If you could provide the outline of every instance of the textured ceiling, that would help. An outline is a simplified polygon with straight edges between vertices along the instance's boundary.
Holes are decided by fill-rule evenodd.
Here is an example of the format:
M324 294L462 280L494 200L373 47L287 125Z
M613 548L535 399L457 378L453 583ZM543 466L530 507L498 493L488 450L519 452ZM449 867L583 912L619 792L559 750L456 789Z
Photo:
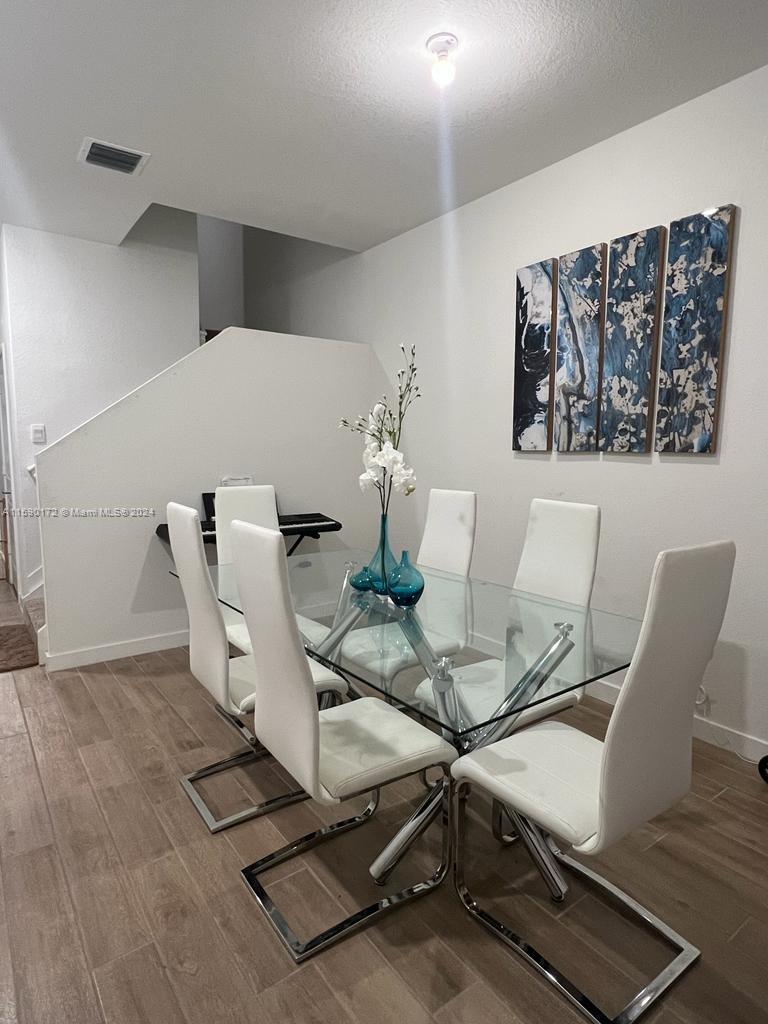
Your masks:
M152 201L353 249L364 249L768 62L768 2L764 0L365 0L65 0L3 0L0 9L0 220L117 243ZM132 178L75 162L84 135L152 152L143 175ZM460 38L456 82L442 94L431 82L424 42L433 31L452 29Z

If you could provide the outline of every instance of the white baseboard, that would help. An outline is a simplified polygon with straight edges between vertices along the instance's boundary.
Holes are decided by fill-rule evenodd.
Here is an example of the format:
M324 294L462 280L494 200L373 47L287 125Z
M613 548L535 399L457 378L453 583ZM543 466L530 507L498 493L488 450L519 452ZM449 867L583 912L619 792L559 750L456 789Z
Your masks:
M47 652L47 626L43 625L37 632L37 640L38 658L39 664L44 665L46 664Z
M45 664L48 671L54 671L81 666L168 649L185 645L189 640L188 630L163 634L89 648L63 652L45 652Z
M751 735L701 716L695 714L693 732L695 737L720 749L728 750L750 760L756 761L768 754L768 741ZM619 686L607 680L601 680L587 686L587 694L612 705L618 697Z

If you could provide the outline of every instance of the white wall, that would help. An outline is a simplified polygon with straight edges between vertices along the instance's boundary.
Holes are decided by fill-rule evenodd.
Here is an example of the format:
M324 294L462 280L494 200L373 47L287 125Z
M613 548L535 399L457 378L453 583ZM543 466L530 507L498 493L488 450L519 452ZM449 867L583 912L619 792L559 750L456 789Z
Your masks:
M197 216L199 279L200 327L209 330L220 330L229 326L245 326L243 267L243 226L238 224L212 217Z
M243 264L245 308L245 325L251 328L293 333L293 290L301 291L305 279L336 262L351 255L349 250L247 226L243 236Z
M3 346L11 422L14 504L17 509L37 507L36 484L26 468L42 450L30 440L30 424L45 423L49 444L198 346L197 264L195 218L191 215L155 205L142 217L122 245L114 246L4 224L0 241L4 266ZM23 596L40 583L39 531L36 519L15 519L18 590Z
M274 483L282 512L324 512L343 521L343 531L321 539L328 549L376 545L377 504L370 495L361 495L356 481L361 470L359 438L337 428L339 416L367 409L373 397L388 386L380 362L368 346L230 328L40 454L38 472L41 505L56 508L150 507L157 514L146 518L54 518L42 520L49 665L57 669L185 643L187 623L179 583L168 574L171 563L167 546L154 535L170 499L200 508L202 491L213 489L223 475L252 474L257 481ZM414 535L409 503L403 502L397 513L397 538Z
M740 733L768 740L768 634L764 625L768 598L768 464L764 446L766 354L766 241L768 237L768 68L764 68L366 252L339 262L293 283L290 328L297 333L324 334L372 343L390 373L396 367L399 342L417 343L424 398L410 425L406 445L419 479L418 501L421 513L429 486L468 487L479 491L479 522L474 573L496 580L511 581L521 547L529 503L537 495L600 503L604 513L595 605L637 615L642 612L653 560L661 548L724 537L736 539L738 554L731 600L719 647L706 679L718 741L756 750ZM727 345L719 453L715 457L558 455L513 454L510 445L516 267L730 201L741 208L733 269L730 339Z

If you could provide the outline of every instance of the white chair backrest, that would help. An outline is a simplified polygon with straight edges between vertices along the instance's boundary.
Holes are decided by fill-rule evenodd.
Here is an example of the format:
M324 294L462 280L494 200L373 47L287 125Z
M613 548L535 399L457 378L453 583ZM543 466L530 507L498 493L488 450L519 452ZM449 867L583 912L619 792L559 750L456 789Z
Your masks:
M507 667L514 670L513 665L523 663L527 669L538 659L552 642L557 634L556 621L567 621L572 627L569 637L574 646L551 676L552 685L556 681L570 683L582 682L593 674L594 661L591 614L589 609L560 604L548 598L511 595L509 602L509 627L507 637ZM511 653L517 655L517 663L509 664Z
M611 717L603 751L600 792L600 820L597 837L588 852L597 852L673 805L690 789L694 706L696 694L718 637L727 605L735 556L735 545L731 542L718 542L699 546L663 551L656 560L638 645Z
M172 551L188 613L189 624L190 667L193 674L225 710L230 710L228 661L229 653L226 630L206 561L198 513L192 508L172 502L167 505L167 518Z
M279 524L274 486L270 485L218 487L215 492L215 509L217 560L219 564L232 563L231 525L234 520L249 522L273 530L279 530Z
M426 571L425 576L425 589L416 611L423 628L455 642L462 648L469 642L469 636L473 626L472 582L467 578Z
M232 525L232 540L238 589L252 645L256 676L254 719L259 740L311 796L320 796L319 769L319 724L316 692L297 625L290 594L285 549L280 532L236 520Z
M432 489L429 494L426 522L416 564L463 576L468 575L473 552L476 522L476 492Z
M600 535L600 508L593 505L534 498L531 503L525 540L514 584L515 589L561 601L579 605L588 605L591 597Z

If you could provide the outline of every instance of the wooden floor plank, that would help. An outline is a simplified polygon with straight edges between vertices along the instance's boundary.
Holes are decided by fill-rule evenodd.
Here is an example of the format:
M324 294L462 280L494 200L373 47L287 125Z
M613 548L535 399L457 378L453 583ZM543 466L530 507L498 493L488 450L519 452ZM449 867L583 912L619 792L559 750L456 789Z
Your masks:
M163 855L172 849L172 845L156 814L153 806L138 782L132 781L113 787L102 788L98 793L98 798L124 865L130 868Z
M111 738L110 730L79 674L76 670L63 670L49 674L52 687L57 696L75 742L79 746Z
M745 763L733 756L729 765L722 763L721 753L715 757L705 756L699 753L694 753L694 770L700 776L720 785L754 797L759 800L765 798L767 787L757 772L756 766Z
M103 740L80 748L79 754L88 776L90 783L95 790L117 786L134 781L136 777L120 746L113 740Z
M0 1024L18 1024L18 1019L14 981L7 922L4 882L0 870Z
M353 1018L343 1007L316 967L310 965L271 987L256 998L254 1005L254 1019L284 1024L328 1024L332 1022L340 1024L354 1024L359 1018Z
M412 1024L426 1024L433 1019L430 1013L400 976L375 949L367 935L359 934L346 939L343 947L331 947L322 958L316 961L318 968L337 999L352 1018L362 1024L401 1024L404 1020Z
M19 734L24 732L26 728L25 722L12 673L2 673L0 677L0 738Z
M94 975L104 1014L106 1024L186 1024L186 1019L170 984L159 954L153 943L140 948L95 970Z
M164 659L161 653L137 657L135 660L146 674L150 675L156 687L192 731L219 757L232 752L242 744L235 731L216 714L210 714L211 703L210 696L190 673Z
M433 1015L437 1024L485 1024L517 1024L519 1018L493 994L487 986L478 982L465 990Z
M53 690L46 670L41 666L35 666L26 669L16 670L13 673L16 688L22 707L28 707L38 703L43 703L50 700L53 696Z
M78 790L50 802L57 843L82 931L90 964L99 965L146 944L149 939L141 912L130 889L124 883L122 863L92 790L88 788Z
M27 708L26 715L29 732L43 785L49 800L67 795L75 789L90 785L79 752L56 699Z
M101 714L108 721L111 715L121 711L134 709L135 705L106 663L102 663L80 668L78 671L85 686Z
M179 790L179 773L170 755L166 753L158 736L137 713L124 713L119 716L114 716L111 722L115 740L137 777L151 802L161 802L175 797Z
M26 1024L100 1024L103 1020L88 969L75 916L69 897L62 867L54 846L47 846L14 856L4 857L3 867L10 942L21 1020Z
M212 1021L222 1024L252 1024L254 991L247 976L231 956L220 931L207 906L175 852L134 868L132 874L146 910L157 946L163 958L177 998L190 1024L208 1024Z
M216 715L211 698L188 672L188 652L179 650L49 675L40 667L13 673L17 701L5 676L0 682L0 979L0 1024L71 1024L160 1024L250 1024L254 1019L306 1024L336 1020L351 1024L576 1024L583 1019L540 976L468 916L447 880L442 888L297 968L241 880L240 868L296 837L356 810L302 802L212 837L179 784L180 776L239 748L239 736ZM670 811L635 831L592 864L701 947L702 959L646 1018L648 1024L768 1024L768 983L764 970L768 925L768 882L764 870L768 836L768 790L753 769L730 753L696 741L692 793ZM564 905L555 906L520 845L501 849L487 830L488 809L471 802L470 881L480 897L533 939L609 1009L668 961L666 948L578 881ZM382 894L370 881L367 865L422 793L417 781L405 780L385 793L378 814L368 826L285 863L267 877L270 891L300 935L316 931ZM272 764L260 762L202 786L215 809L236 809L291 783ZM393 888L429 874L437 859L439 834L432 829L397 870ZM589 697L562 718L600 738L605 732L611 709ZM8 941L3 943L3 894L8 902Z
M0 850L5 857L50 845L54 841L48 809L28 736L23 734L0 739L0 808Z
M428 1010L434 1014L477 982L477 975L457 957L449 945L425 923L417 903L383 918L378 927L370 933L371 941Z

